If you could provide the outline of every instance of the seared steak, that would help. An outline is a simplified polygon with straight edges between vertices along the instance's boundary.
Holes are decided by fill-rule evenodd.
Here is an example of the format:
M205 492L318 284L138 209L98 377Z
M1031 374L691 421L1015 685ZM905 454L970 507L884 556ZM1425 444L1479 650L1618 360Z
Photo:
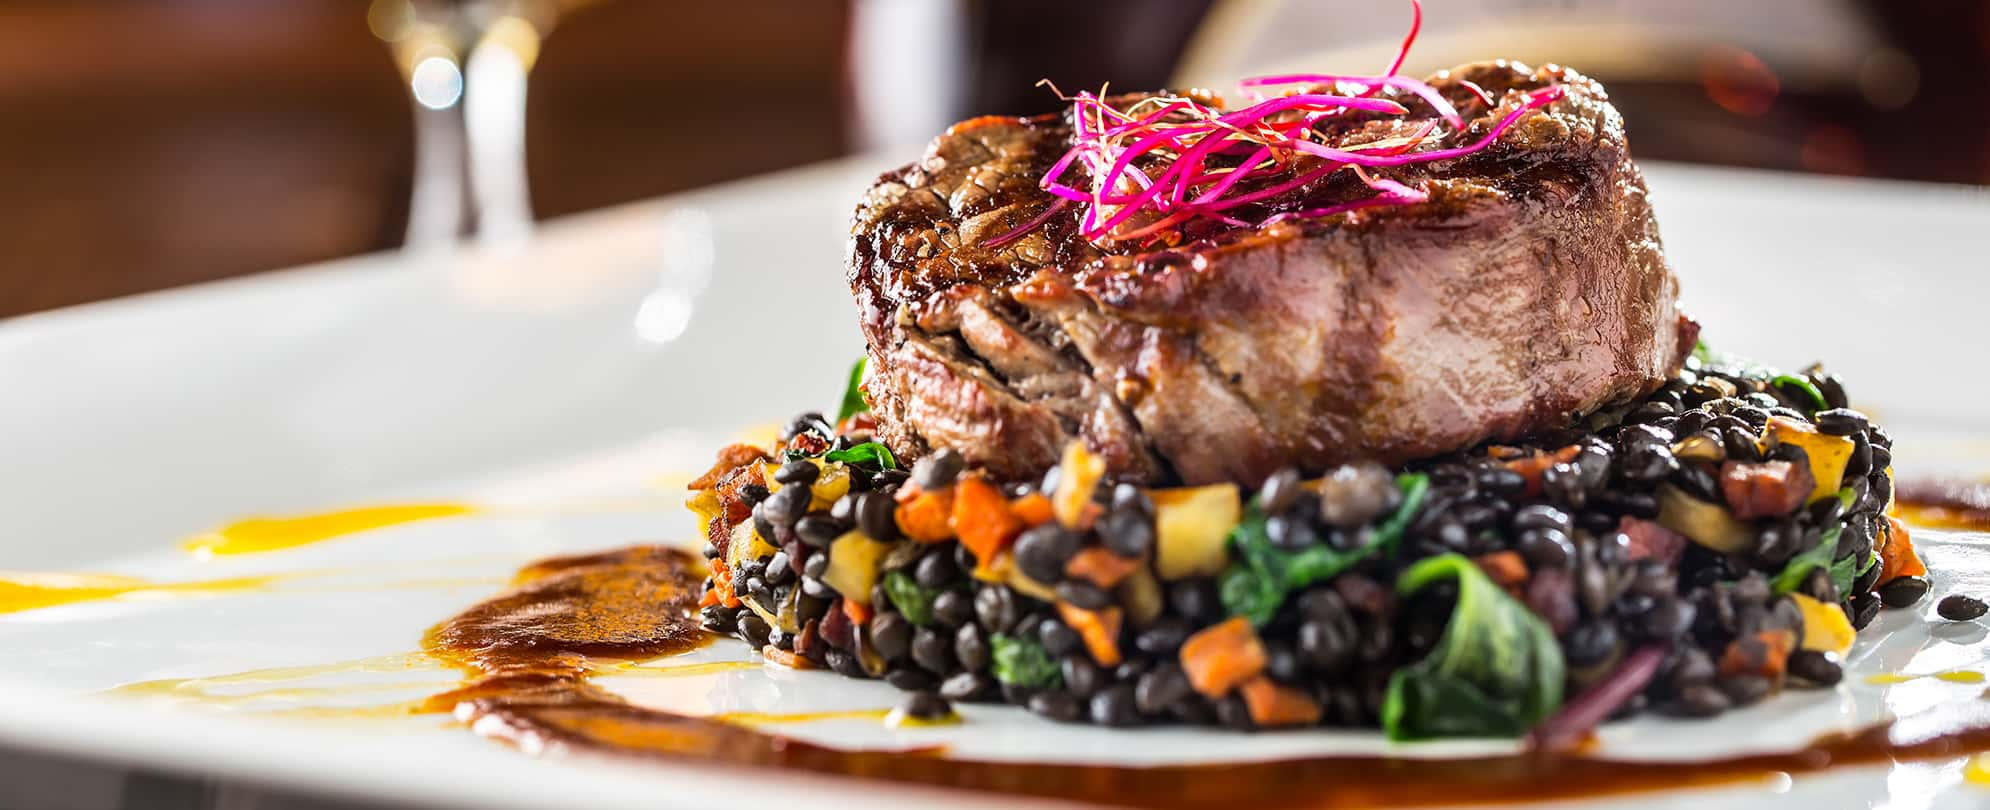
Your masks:
M1042 213L1052 200L1036 183L1071 143L1065 117L973 119L936 138L920 161L879 178L856 210L847 267L871 357L865 387L885 441L908 457L945 445L1002 478L1031 478L1056 463L1061 447L1074 436L1102 455L1120 480L1255 483L1284 463L1312 470L1363 457L1392 464L1562 425L1573 416L1648 393L1677 370L1697 328L1675 311L1676 281L1668 270L1640 172L1628 154L1621 120L1599 84L1569 69L1498 62L1463 66L1428 80L1465 114L1470 127L1418 148L1454 146L1483 136L1530 89L1562 83L1565 96L1515 124L1491 147L1465 157L1386 170L1387 176L1430 193L1426 202L1247 229L1198 224L1172 244L1091 243L1078 235L1077 212L1064 210L1024 237L992 247L986 243ZM1336 135L1352 145L1398 136L1435 114L1414 95L1389 93L1410 116L1349 115L1336 120ZM1345 171L1257 207L1246 218L1358 199L1373 193ZM1496 103L1485 105L1464 81L1482 87Z

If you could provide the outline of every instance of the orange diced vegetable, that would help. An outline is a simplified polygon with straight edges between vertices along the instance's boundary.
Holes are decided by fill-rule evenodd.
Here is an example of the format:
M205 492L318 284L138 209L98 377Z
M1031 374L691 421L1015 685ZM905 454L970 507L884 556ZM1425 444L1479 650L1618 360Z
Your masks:
M1528 578L1528 569L1524 560L1517 551L1500 551L1481 555L1473 559L1479 568L1496 584L1504 588L1517 586L1525 583Z
M899 528L907 537L920 542L939 542L952 538L954 534L951 524L954 494L952 488L935 491L911 491L909 497L902 490L900 503L895 512L895 517Z
M1752 636L1739 638L1729 643L1719 663L1719 673L1724 676L1745 675L1760 675L1780 684L1786 671L1787 658L1796 646L1796 634L1787 630L1760 631Z
M951 517L954 532L983 566L997 553L1008 546L1023 529L1023 522L1012 513L1009 502L995 486L979 478L969 477L960 480L953 490Z
M1070 528L1079 529L1088 528L1091 520L1096 518L1098 510L1086 509L1091 505L1094 492L1105 471L1105 460L1090 452L1082 441L1074 440L1067 444L1060 462L1057 485L1051 497L1054 514L1060 523Z
M1061 602L1057 605L1060 615L1066 624L1077 631L1096 663L1105 667L1116 667L1122 660L1117 641L1122 622L1122 610L1116 607L1099 610L1086 610Z
M763 657L766 661L792 669L807 669L812 668L812 664L805 658L794 652L782 649L770 644L764 646L761 652Z
M869 605L860 603L847 597L840 600L843 613L853 626L862 627L868 622L874 612Z
M1011 510L1026 526L1033 527L1050 521L1055 518L1050 499L1040 493L1031 493L1014 501L1011 505Z
M1065 572L1069 576L1086 580L1103 589L1111 589L1140 566L1140 561L1122 557L1102 547L1092 546L1084 549L1075 554L1066 565Z
M1512 458L1503 462L1508 469L1521 475L1525 481L1524 495L1531 498L1541 494L1543 472L1558 463L1570 463L1580 454L1580 446L1570 445L1550 454L1536 451L1531 455Z
M1881 574L1878 582L1882 584L1902 576L1924 576L1929 572L1913 548L1910 535L1900 518L1889 516L1882 530L1885 535L1879 551L1880 555Z
M1180 652L1181 663L1193 688L1199 693L1212 698L1223 696L1233 688L1262 672L1266 663L1266 653L1258 636L1244 617L1234 617L1196 633L1185 641Z
M1310 696L1299 690L1279 685L1266 676L1259 675L1244 682L1238 687L1253 721L1258 727L1305 726L1317 724L1321 718L1321 708Z
M729 568L722 559L710 560L710 576L715 586L707 595L715 595L714 604L720 604L729 608L738 608L743 604L733 592L732 577ZM701 607L706 605L701 598Z

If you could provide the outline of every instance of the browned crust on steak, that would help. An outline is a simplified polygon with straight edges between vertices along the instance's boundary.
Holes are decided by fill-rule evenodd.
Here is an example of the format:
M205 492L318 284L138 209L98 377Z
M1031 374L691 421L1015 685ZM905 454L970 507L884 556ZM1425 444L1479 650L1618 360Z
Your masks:
M871 359L865 385L886 442L907 457L946 445L1005 479L1031 477L1054 464L1065 441L1081 438L1126 480L1255 483L1283 463L1313 470L1361 457L1398 463L1565 424L1571 416L1646 394L1674 372L1689 345L1641 175L1628 154L1620 118L1597 83L1568 69L1493 62L1463 66L1430 79L1470 118L1469 132L1453 141L1477 140L1531 88L1562 83L1565 97L1514 125L1494 146L1469 157L1393 170L1388 176L1429 190L1431 201L1243 231L1211 232L1176 248L1136 253L1131 245L1095 245L1077 236L1075 213L997 249L982 244L1039 213L1051 200L1035 182L1069 144L1061 119L975 119L937 138L921 161L879 178L858 209L850 242L849 273ZM1355 143L1400 133L1430 111L1410 97L1411 119L1350 119L1340 133ZM1336 202L1368 193L1344 172L1281 203L1290 207ZM1472 101L1458 81L1470 78L1502 101L1493 109Z

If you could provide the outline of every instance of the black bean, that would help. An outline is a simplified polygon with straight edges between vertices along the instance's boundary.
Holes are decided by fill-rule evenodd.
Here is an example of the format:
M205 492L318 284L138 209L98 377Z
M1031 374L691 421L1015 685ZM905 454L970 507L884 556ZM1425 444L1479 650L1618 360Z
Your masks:
M1062 580L1066 563L1079 549L1080 537L1053 522L1041 525L1024 532L1018 537L1014 550L1014 560L1021 572L1039 582L1050 583Z
M1315 618L1301 623L1296 634L1297 650L1306 664L1316 671L1329 674L1334 674L1344 671L1354 660L1358 641L1351 623L1344 618L1338 621Z
M785 463L774 472L774 480L786 486L796 486L807 487L819 477L821 470L816 464L806 460L796 460Z
M904 666L890 669L884 677L885 682L897 689L909 692L931 689L938 683L934 676L924 670L915 667Z
M1768 678L1754 675L1736 675L1720 680L1719 687L1732 706L1737 707L1751 705L1768 696L1775 687Z
M965 592L957 590L945 590L936 596L932 604L933 617L943 626L952 628L971 624L974 619L974 609L971 597Z
M1320 516L1326 523L1342 528L1353 528L1367 523L1398 504L1401 494L1389 469L1372 462L1338 466L1322 479L1320 486Z
M1004 585L983 584L977 589L974 599L974 612L981 626L990 633L1009 631L1018 618L1013 593Z
M834 518L816 514L803 516L795 525L794 532L804 544L817 549L826 549L833 541L847 530L847 524Z
M1647 638L1658 640L1675 638L1682 635L1692 627L1696 614L1693 604L1684 600L1673 598L1665 598L1657 601L1641 618L1640 629Z
M1130 508L1115 507L1099 522L1098 530L1102 543L1108 550L1121 557L1132 559L1144 558L1152 549L1155 541L1155 529L1152 516Z
M1055 656L1062 656L1072 653L1081 646L1082 640L1078 633L1067 625L1057 620L1045 620L1039 627L1038 636L1045 649Z
M847 677L858 679L865 679L869 677L855 655L836 648L830 648L824 654L824 658L831 669Z
M1677 433L1683 435L1696 433L1709 425L1714 419L1714 415L1701 408L1694 408L1680 413L1678 420L1673 426Z
M1811 569L1801 582L1798 590L1805 595L1823 602L1830 603L1839 601L1840 596L1826 569L1822 567L1817 567Z
M785 551L777 551L768 561L765 578L768 585L778 587L792 583L796 579L791 561Z
M1250 730L1256 727L1250 715L1248 708L1239 695L1233 693L1215 701L1214 705L1217 721L1222 726L1236 730Z
M912 691L900 705L900 712L909 717L923 719L936 719L953 715L953 708L943 696L932 691Z
M834 599L838 594L818 577L804 576L801 581L801 589L805 595L819 599ZM824 555L816 555L817 558Z
M1761 452L1755 435L1751 429L1739 427L1730 427L1720 431L1725 453L1728 459L1740 462L1754 462L1761 460Z
M1504 497L1513 497L1521 494L1525 490L1526 480L1521 474L1503 466L1485 466L1474 472L1474 484L1481 491Z
M716 559L720 557L721 553L717 546L707 541L703 546L701 550L703 555L706 559Z
M701 624L706 631L723 634L730 634L737 628L738 611L719 605L711 605L701 609Z
M1941 599L1937 605L1937 612L1942 618L1954 621L1972 621L1984 615L1987 608L1983 601L1966 595L1954 594Z
M1129 483L1121 483L1114 487L1110 501L1111 508L1116 511L1128 511L1151 518L1155 513L1154 504L1143 488Z
M779 437L783 444L803 433L814 432L826 438L835 434L834 430L821 413L811 411L796 415L780 429Z
M1586 666L1602 662L1614 654L1619 646L1619 634L1613 623L1600 618L1578 625L1565 640L1565 652L1571 665Z
M1308 521L1298 516L1289 514L1279 514L1269 517L1265 522L1265 533L1274 546L1287 551L1302 551L1317 544L1320 539L1318 534Z
M942 550L926 553L914 567L914 578L917 583L928 588L941 588L952 582L960 572L950 551Z
M1266 478L1260 488L1258 495L1260 506L1266 515L1279 515L1288 510L1299 498L1303 491L1301 487L1301 475L1297 469L1289 466L1276 471Z
M1870 445L1870 464L1873 470L1878 471L1884 470L1890 466L1892 461L1890 448L1881 445L1873 441Z
M1864 433L1855 433L1849 437L1853 443L1853 451L1847 460L1843 475L1848 481L1861 479L1872 471L1872 459L1871 446ZM1854 499L1854 506L1858 505L1858 499Z
M1868 429L1867 433L1871 443L1877 447L1883 447L1890 450L1893 446L1893 441L1890 436L1884 429L1877 425L1873 425Z
M1803 509L1801 515L1810 526L1828 527L1839 522L1845 515L1844 503L1836 497L1826 497ZM1851 548L1857 544L1846 544L1845 548Z
M1815 685L1827 687L1835 685L1843 679L1843 670L1836 654L1831 652L1808 650L1799 650L1791 655L1786 663L1789 674Z
M1686 463L1680 465L1674 477L1684 491L1701 500L1717 503L1723 502L1723 496L1718 479L1712 471L1697 463Z
M1852 590L1853 594L1864 594L1872 592L1882 572L1882 566L1874 564L1867 567L1864 573L1859 574L1853 583ZM1867 554L1861 553L1853 559L1868 559Z
M813 497L807 486L788 486L769 496L759 507L762 516L769 522L778 527L791 527L806 513Z
M1169 583L1167 589L1167 600L1171 609L1178 615L1198 623L1209 622L1221 618L1222 608L1216 587L1212 580L1200 577L1184 579Z
M1731 703L1726 694L1718 688L1709 684L1694 684L1681 689L1675 698L1656 707L1660 712L1671 715L1685 717L1709 717L1717 715L1728 709Z
M1579 473L1573 465L1565 463L1557 463L1542 471L1542 483L1543 495L1552 502L1574 509L1579 509L1584 505L1586 492L1583 488Z
M948 678L940 684L939 691L942 696L952 701L965 702L979 702L991 699L997 693L995 682L988 675L974 671L964 671Z
M1065 656L1059 661L1059 665L1065 688L1075 696L1082 698L1089 697L1100 689L1107 681L1107 676L1089 656L1080 653Z
M771 629L767 623L756 613L749 610L740 614L737 622L740 636L755 648L764 647L768 642Z
M756 576L747 578L743 593L757 598L763 605L776 603L771 590L765 579Z
M1854 630L1862 630L1878 615L1881 605L1878 597L1871 593L1858 593L1847 599L1847 610Z
M1135 705L1134 687L1120 684L1105 689L1091 696L1089 703L1089 711L1092 722L1108 727L1125 727L1138 725L1142 719Z
M1172 661L1165 661L1137 679L1135 694L1137 708L1144 713L1157 715L1193 697L1193 690L1181 667Z
M1512 518L1512 524L1516 530L1537 529L1554 529L1565 533L1572 532L1574 527L1572 518L1565 512L1553 506L1545 504L1529 504L1516 510Z
M1111 597L1107 592L1091 582L1080 579L1071 579L1058 583L1054 589L1059 600L1085 610L1096 610L1104 608L1112 604Z
M940 490L952 485L966 466L966 459L958 451L942 448L926 455L913 464L911 475L912 483L926 490Z
M963 668L970 671L982 671L987 669L991 660L991 652L987 634L979 625L968 623L960 626L955 632L953 646L955 657Z
M1848 436L1865 433L1869 426L1869 420L1863 413L1847 408L1835 408L1827 410L1819 411L1813 415L1813 419L1820 433L1837 436Z
M887 662L895 662L905 658L910 648L912 633L912 625L896 612L879 611L870 618L868 638L872 651Z
M875 540L886 541L896 539L899 535L895 515L896 505L891 497L881 492L871 492L860 495L856 504L856 523L860 531Z
M1629 449L1624 455L1619 465L1620 473L1629 483L1641 486L1651 486L1663 481L1679 469L1679 463L1667 447L1657 444L1641 444Z
M738 494L742 502L750 506L755 506L765 501L771 495L771 490L763 484L749 483L740 487Z
M911 656L914 663L939 676L944 676L958 670L958 665L953 657L952 640L951 636L935 629L922 627L915 629L912 635Z
M1078 721L1085 711L1079 699L1067 692L1059 690L1048 690L1031 695L1028 700L1028 709L1034 713L1056 722L1067 723Z
M1176 653L1189 634L1189 629L1182 620L1171 617L1161 617L1135 637L1134 646L1142 652L1155 656L1171 656Z
M1152 665L1151 660L1140 657L1133 657L1126 660L1113 669L1113 676L1115 680L1123 682L1131 682L1136 680L1147 672Z
M1529 528L1520 532L1516 547L1533 569L1564 568L1569 565L1575 554L1573 545L1564 531L1552 528Z
M1663 682L1673 691L1679 691L1690 685L1709 682L1716 677L1717 671L1709 655L1700 648L1687 646L1678 648L1678 652L1668 663Z
M1878 594L1887 608L1904 608L1918 603L1928 592L1930 588L1929 582L1921 577L1909 576L1899 576L1878 588Z

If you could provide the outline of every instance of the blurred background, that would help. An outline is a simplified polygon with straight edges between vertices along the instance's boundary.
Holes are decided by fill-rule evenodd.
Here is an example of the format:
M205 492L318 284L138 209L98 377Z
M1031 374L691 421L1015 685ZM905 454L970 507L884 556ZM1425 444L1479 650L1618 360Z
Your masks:
M869 150L896 150L910 160L925 137L968 114L1046 112L1058 106L1042 78L1066 89L1200 84L1225 91L1240 76L1291 68L1371 73L1386 65L1409 22L1408 4L1385 0L768 0L730 3L585 0L0 0L0 317L372 251L447 244L461 234L498 242L521 237L533 221ZM1496 56L1567 63L1603 79L1624 113L1641 159L1967 184L1990 184L1990 1L1951 0L1428 0L1426 25L1407 72Z

